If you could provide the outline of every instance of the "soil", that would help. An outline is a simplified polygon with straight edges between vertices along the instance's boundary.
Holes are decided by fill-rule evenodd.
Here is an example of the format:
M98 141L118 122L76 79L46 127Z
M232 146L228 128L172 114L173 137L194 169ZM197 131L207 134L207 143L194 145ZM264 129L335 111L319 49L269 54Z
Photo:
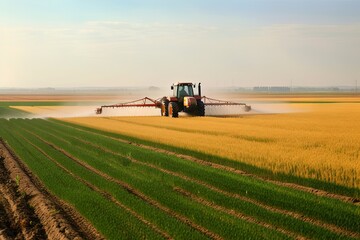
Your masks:
M29 196L20 192L16 182L10 179L9 173L4 166L5 157L0 157L0 230L0 239L47 239L47 236L39 219L34 212L34 209L29 204Z
M58 239L62 240L67 239L104 239L94 228L93 226L69 205L49 193L42 184L16 156L4 141L0 140L0 240L7 239Z

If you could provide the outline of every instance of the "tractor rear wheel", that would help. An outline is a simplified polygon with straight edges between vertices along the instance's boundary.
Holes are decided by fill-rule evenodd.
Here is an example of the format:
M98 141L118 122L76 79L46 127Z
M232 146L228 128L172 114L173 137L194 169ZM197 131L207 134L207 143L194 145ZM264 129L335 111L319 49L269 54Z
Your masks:
M178 116L179 108L177 103L175 102L170 102L168 105L168 116L170 116L174 118L177 118Z
M247 105L245 105L245 112L247 112L251 111L251 106Z
M164 111L162 112L163 114L163 116L169 116L169 101L168 100L164 100L162 104L164 105L162 107Z
M198 101L197 104L197 108L198 108L197 110L198 116L205 116L205 106L203 102L204 101Z

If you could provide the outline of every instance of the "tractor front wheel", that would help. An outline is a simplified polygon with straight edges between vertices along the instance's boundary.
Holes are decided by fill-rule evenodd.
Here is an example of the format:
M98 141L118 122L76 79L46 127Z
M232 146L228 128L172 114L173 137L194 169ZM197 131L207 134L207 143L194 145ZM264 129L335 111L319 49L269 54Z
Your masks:
M168 105L168 116L170 116L174 118L177 118L178 116L179 108L177 103L175 102L170 102Z

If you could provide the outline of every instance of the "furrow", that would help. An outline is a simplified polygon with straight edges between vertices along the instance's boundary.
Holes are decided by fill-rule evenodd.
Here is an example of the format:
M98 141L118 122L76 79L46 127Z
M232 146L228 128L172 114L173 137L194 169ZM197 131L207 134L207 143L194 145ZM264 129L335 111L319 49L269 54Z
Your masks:
M87 232L78 229L78 225L73 225L72 221L58 211L59 208L63 209L63 207L67 209L70 207L60 202L54 197L45 192L39 180L36 179L21 161L16 156L6 143L1 140L2 150L5 157L4 163L6 168L10 171L10 176L14 179L19 178L19 190L22 191L29 196L29 203L34 209L34 211L40 220L48 237L52 239L79 239L86 238L90 239L95 237L100 239L104 239L96 231L92 231L90 226L86 227Z
M9 237L6 233L6 229L0 229L0 240L11 240L13 239Z
M193 222L186 217L174 211L167 207L162 205L156 201L139 191L128 184L120 180L114 178L85 163L70 154L64 150L49 142L43 139L39 136L33 133L29 132L35 136L40 140L54 149L60 152L66 156L71 159L79 165L92 172L100 176L109 181L113 182L117 184L126 190L130 193L136 196L151 205L174 217L189 226L195 229L205 235L213 239L222 239L222 237L211 231Z
M10 239L10 233L13 238L17 238L30 239L34 237L34 230L38 230L31 227L26 228L25 224L20 223L27 223L30 217L24 209L27 206L23 206L28 203L20 200L25 200L25 198L19 198L16 194L17 187L13 181L11 180L8 172L4 165L4 159L0 148L0 239ZM43 233L45 234L42 228Z
M21 210L16 202L16 200L14 197L13 193L10 192L10 189L7 188L5 184L0 184L0 194L4 201L0 201L5 203L4 205L7 205L8 215L7 213L8 221L13 224L10 225L13 225L18 226L19 230L20 230L19 234L19 238L21 236L25 239L30 239L34 237L32 232L30 231L33 229L27 229L25 225L29 219L27 218L30 216L26 216Z

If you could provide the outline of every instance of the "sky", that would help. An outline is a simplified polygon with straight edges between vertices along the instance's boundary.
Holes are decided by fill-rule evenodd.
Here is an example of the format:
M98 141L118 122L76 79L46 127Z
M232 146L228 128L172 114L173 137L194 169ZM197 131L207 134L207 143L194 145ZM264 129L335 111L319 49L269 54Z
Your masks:
M203 86L220 87L285 86L354 86L357 80L360 85L360 0L354 0L10 0L0 0L0 88L85 87L133 87L148 86L169 87L171 83L180 81L193 82L202 82Z

